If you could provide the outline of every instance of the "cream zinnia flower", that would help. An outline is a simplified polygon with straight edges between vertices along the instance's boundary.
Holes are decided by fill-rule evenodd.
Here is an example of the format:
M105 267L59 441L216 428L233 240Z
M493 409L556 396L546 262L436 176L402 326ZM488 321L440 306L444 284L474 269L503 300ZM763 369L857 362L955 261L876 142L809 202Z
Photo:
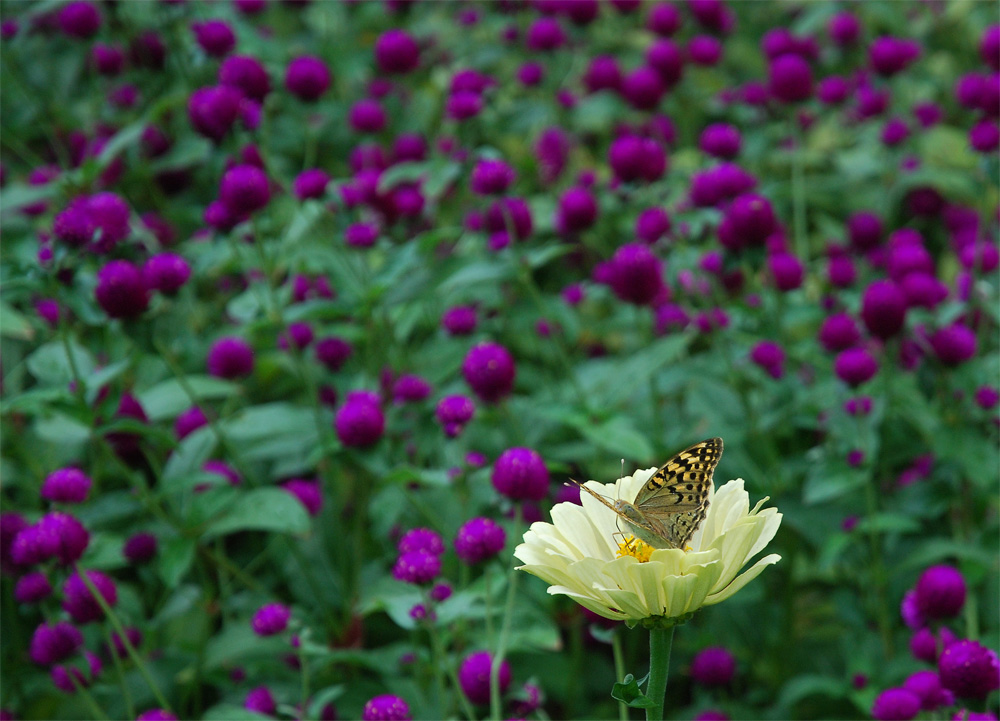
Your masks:
M622 555L621 532L630 530L613 511L588 494L581 494L582 507L572 503L558 503L551 511L553 523L534 522L513 554L525 564L519 568L550 582L549 594L565 594L602 617L634 623L652 617L678 618L729 598L781 557L776 554L767 555L741 574L742 567L774 537L783 516L774 508L761 509L766 497L751 510L742 478L729 482L717 491L712 486L706 518L690 540L690 549L653 549ZM634 498L656 469L651 467L605 485L590 480L586 485L610 500Z

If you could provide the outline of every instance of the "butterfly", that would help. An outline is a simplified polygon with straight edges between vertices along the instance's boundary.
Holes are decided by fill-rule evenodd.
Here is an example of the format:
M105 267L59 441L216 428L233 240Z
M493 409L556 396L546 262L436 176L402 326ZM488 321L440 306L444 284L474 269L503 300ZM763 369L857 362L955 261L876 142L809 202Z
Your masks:
M695 444L671 458L653 474L640 490L632 503L618 498L613 504L597 493L574 480L575 484L615 512L642 541L655 548L684 548L706 516L709 490L712 485L713 474L723 451L723 440L717 437Z

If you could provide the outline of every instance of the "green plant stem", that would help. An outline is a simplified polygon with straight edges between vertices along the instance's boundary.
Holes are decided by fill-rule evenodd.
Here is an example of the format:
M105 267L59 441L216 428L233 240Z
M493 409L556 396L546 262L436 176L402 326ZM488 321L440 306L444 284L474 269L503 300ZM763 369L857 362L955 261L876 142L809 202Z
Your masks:
M125 702L128 718L135 718L136 714L132 697L125 680L124 673L119 656L115 649L112 635L109 628L106 625L104 629L108 646L116 671L123 698Z
M100 592L83 569L76 565L75 569L79 577L83 582L94 599L101 608L106 617L119 635L121 641L162 708L171 711L171 707L157 685L145 663L129 639L123 625Z
M664 713L664 707L665 695L669 672L670 657L675 626L671 626L667 629L659 628L650 629L650 670L646 695L656 704L646 710L647 721L662 721Z
M234 578L238 580L251 590L258 592L263 592L264 590L258 582L239 568L223 553L218 553L205 547L200 547L197 549L214 563L222 567Z
M495 654L491 664L490 675L490 696L491 718L495 721L501 721L501 704L499 682L500 669L504 661L510 634L510 630L519 574L512 564L508 570L507 575L508 589L503 618ZM514 531L519 530L522 524L522 509L520 505L515 505Z
M807 244L805 184L802 154L802 135L794 118L791 123L792 136L795 144L792 153L792 182L793 222L796 254L803 263L807 256L806 242Z
M67 674L76 691L84 700L86 704L90 709L96 719L101 719L108 720L110 717L103 711L87 688L76 678L75 674L71 673Z
M625 676L625 666L621 638L620 628L616 628L612 636L612 649L616 679L621 682ZM628 706L620 700L618 704L619 717L619 721L629 721L629 715Z

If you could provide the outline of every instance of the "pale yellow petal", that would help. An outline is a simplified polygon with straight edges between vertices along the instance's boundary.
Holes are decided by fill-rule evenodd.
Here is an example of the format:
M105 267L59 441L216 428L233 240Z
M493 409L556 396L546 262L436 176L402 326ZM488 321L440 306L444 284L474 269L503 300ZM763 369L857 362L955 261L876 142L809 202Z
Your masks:
M767 566L775 564L780 560L781 556L777 554L771 554L761 559L727 586L716 593L710 594L705 600L704 605L712 605L727 599L740 590L761 573Z

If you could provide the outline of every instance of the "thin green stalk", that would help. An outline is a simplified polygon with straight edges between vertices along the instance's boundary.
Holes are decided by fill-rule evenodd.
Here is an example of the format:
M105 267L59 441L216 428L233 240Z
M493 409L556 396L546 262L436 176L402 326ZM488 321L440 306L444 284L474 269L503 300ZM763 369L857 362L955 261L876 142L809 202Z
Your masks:
M650 670L647 688L647 697L651 699L656 705L646 709L646 721L663 721L665 696L669 672L670 658L675 625L668 628L654 628L650 630Z
M304 634L299 634L299 641L298 652L301 674L301 707L303 715L307 713L310 690L310 680L308 660L305 651L306 639Z
M126 706L127 714L129 718L134 718L136 714L133 700L124 676L124 672L120 658L115 648L112 635L109 628L105 626L104 630L110 652L113 662Z
M621 682L625 676L625 666L622 648L620 628L616 628L612 636L612 648L616 679ZM629 721L629 715L628 706L620 700L618 704L619 716L619 721Z
M264 592L262 586L254 579L247 574L223 554L204 547L199 547L199 551L206 556L212 561L225 569L234 578L238 580L251 590L258 592Z
M111 718L103 711L87 688L80 682L72 672L67 674L76 691L85 701L96 719L102 719L107 720Z
M163 695L142 658L129 639L122 623L87 574L77 564L75 568L79 577L83 582L94 599L101 608L106 617L119 635L120 639L160 705L164 709L171 710L171 706Z
M491 718L495 721L501 721L501 704L499 682L500 669L504 661L510 634L510 630L517 587L520 574L511 564L507 573L508 589L501 629L497 644L497 649L491 665L490 676L490 696ZM522 507L518 504L515 508L514 530L519 530L522 524Z
M802 153L802 138L795 121L792 120L792 135L795 143L792 153L792 184L793 220L796 255L803 261L807 256L806 239L806 213L805 184Z

